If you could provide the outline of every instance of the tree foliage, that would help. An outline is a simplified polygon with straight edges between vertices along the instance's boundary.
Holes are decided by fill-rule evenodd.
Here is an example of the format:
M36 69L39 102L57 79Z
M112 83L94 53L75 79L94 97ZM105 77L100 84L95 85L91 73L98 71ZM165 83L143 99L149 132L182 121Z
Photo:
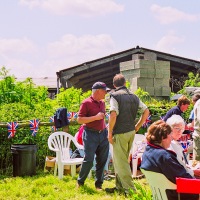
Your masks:
M188 74L188 79L185 81L183 89L186 87L200 87L200 76L199 72L195 74L191 72Z
M0 114L1 124L4 123L10 122L29 123L29 120L38 119L43 122L49 122L49 118L54 115L56 109L62 107L66 107L70 111L77 112L83 99L84 99L92 93L90 92L83 93L81 89L71 88L65 90L61 88L59 93L55 99L48 98L48 88L43 86L36 86L33 82L31 78L27 78L26 80L22 81L17 81L15 77L9 75L5 67L2 67L0 71L0 107L1 105ZM7 128L0 128L0 150L1 148L0 157L0 170L5 170L12 165L12 157L10 152L10 148L12 144L37 144L38 148L37 155L37 165L43 168L46 155L50 155L53 153L49 151L47 144L47 140L51 132L51 127L46 126L40 127L36 136L32 136L29 127L18 127L14 138L8 139ZM78 126L74 127L70 127L70 133L74 135L78 128Z
M27 78L24 82L17 81L15 77L9 75L5 67L0 68L0 117L1 123L6 122L11 122L15 121L20 122L28 122L33 119L38 119L43 122L49 122L49 117L53 116L57 108L66 107L68 111L78 112L81 102L86 98L91 95L91 91L82 93L82 89L78 89L73 87L65 90L62 87L54 100L48 98L48 88L41 86L36 86L33 82L31 78ZM10 145L15 144L34 143L38 145L37 160L37 165L42 168L44 165L46 155L52 155L47 146L47 140L51 132L50 127L39 127L38 134L34 137L30 134L30 130L27 126L26 128L18 128L15 137L11 139L7 139L7 128L0 128L0 150L1 148L0 157L0 170L5 170L12 165L12 157L10 151ZM162 116L172 107L176 105L176 102L172 102L164 100L161 101L153 98L145 91L140 88L135 93L148 107L152 116L158 119ZM184 88L179 92L183 93L186 86L200 86L200 79L199 74L195 75L189 72L189 79L185 81ZM70 133L74 135L78 128L78 126L74 127L70 126ZM109 111L109 101L106 101L106 107ZM190 110L183 116L187 119Z

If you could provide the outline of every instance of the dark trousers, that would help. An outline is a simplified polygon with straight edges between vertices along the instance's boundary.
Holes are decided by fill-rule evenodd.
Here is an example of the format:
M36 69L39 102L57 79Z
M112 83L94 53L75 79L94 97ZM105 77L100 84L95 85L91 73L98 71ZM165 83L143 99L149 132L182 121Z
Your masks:
M83 163L79 174L78 181L79 185L84 185L84 183L93 165L94 158L96 153L96 172L95 187L101 187L103 183L104 176L103 171L104 173L104 167L106 163L108 157L109 149L109 143L107 137L107 130L105 129L104 131L100 133L93 131L88 130L84 130L83 134L84 150L85 155Z

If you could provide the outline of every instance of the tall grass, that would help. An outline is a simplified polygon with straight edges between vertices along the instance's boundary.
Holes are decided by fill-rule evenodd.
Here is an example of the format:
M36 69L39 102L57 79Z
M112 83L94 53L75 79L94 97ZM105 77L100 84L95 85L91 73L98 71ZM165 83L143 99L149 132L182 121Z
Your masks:
M39 171L36 176L28 177L18 177L0 176L0 200L41 200L39 199L46 200L65 200L69 199L76 200L109 200L113 199L120 200L126 199L145 200L151 200L151 193L149 187L146 183L145 179L138 180L134 180L137 192L132 194L128 197L126 197L117 193L112 194L108 194L104 191L96 191L94 184L94 178L87 179L84 186L78 189L77 190L76 183L76 178L72 178L70 175L64 176L63 180L59 180L58 177L54 177L51 173L46 173ZM109 181L104 181L103 188L110 187L114 187L114 179Z

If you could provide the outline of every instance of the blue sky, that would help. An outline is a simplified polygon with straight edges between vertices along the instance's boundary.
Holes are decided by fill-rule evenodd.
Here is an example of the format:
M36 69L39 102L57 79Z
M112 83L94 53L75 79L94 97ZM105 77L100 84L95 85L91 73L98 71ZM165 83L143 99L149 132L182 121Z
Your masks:
M160 51L200 61L200 43L199 39L200 35L200 0L189 1L183 0L5 0L0 0L0 22L1 26L0 33L0 67L5 66L14 75L19 78L23 78L30 77L34 78L39 77L56 77L57 71L114 53L136 47L138 45L142 47Z

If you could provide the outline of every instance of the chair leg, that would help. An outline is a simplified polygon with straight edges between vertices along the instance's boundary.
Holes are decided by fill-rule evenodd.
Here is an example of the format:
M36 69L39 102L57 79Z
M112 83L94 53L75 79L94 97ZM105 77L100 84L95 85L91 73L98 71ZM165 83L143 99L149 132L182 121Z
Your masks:
M76 165L71 165L71 175L73 178L76 174Z
M138 158L134 158L136 159L132 159L132 175L133 179L135 177L137 177L137 170Z
M58 167L58 175L59 179L63 179L64 168L63 164L59 164Z

